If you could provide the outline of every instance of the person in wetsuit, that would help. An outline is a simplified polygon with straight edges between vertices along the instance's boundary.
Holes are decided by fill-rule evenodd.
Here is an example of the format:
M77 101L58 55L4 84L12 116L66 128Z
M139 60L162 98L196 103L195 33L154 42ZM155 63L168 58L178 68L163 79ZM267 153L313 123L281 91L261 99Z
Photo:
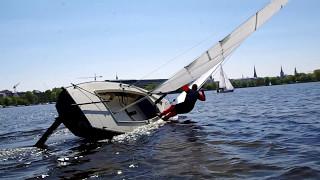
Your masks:
M196 84L195 83L192 87L192 89L190 89L188 85L183 86L181 89L187 93L186 96L185 101L174 105L172 105L161 113L160 112L159 117L165 116L161 119L167 120L171 117L172 117L178 114L182 114L190 112L194 107L195 104L198 99L202 101L205 101L205 95L203 90L199 91L196 89L198 88Z

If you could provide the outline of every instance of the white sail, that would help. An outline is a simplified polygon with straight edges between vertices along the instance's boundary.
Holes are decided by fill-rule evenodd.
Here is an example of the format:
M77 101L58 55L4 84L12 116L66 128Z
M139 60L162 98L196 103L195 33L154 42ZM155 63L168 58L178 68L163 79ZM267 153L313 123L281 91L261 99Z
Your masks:
M225 89L226 87L226 81L225 74L222 68L222 65L220 65L220 73L219 84L219 88L221 88Z
M221 64L220 66L220 75L219 88L223 88L225 90L233 90L234 88L226 74L223 70Z
M162 84L152 91L152 93L166 93L174 91L178 89L182 86L190 83L196 80L204 74L220 63L236 49L246 38L254 32L269 19L277 12L286 4L288 0L274 0L261 10L259 11L240 26L230 34L220 41L214 46L208 50L195 60L186 66Z
M225 78L226 86L226 90L234 90L234 88L227 76L225 75L226 80Z
M219 84L219 88L226 90L224 91L229 90L233 90L234 88L226 74L223 70L221 63L220 65L220 69Z

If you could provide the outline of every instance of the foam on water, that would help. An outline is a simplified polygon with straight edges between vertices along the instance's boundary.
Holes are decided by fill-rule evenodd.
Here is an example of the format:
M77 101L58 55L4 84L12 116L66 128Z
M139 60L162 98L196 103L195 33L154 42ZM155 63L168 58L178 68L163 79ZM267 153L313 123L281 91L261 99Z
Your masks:
M3 162L12 160L23 161L21 160L27 159L33 156L34 157L40 156L43 154L44 150L41 150L37 148L33 147L24 147L22 148L1 149L0 152L0 162Z
M110 141L113 142L120 143L136 141L139 137L144 136L149 136L152 132L165 124L166 122L161 119L160 119L156 121L146 125L138 127L134 131L123 134L113 137L114 138Z

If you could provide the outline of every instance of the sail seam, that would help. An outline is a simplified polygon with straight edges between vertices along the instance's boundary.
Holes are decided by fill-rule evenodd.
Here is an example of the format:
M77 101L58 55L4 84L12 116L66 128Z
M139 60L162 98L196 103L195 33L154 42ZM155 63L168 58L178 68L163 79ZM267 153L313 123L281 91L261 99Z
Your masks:
M217 60L217 64L225 60L226 59L224 55L225 54L220 53L221 54L217 54L214 58L211 59L213 60ZM227 51L231 50L229 54L231 54L236 48L236 47L240 45L243 40L242 38L240 41L239 39L239 41L235 43L227 49L226 49ZM210 61L206 61L199 64L199 66L192 70L194 70L198 69L208 64L207 63ZM190 66L185 66L184 68L192 78L193 80L194 78L191 74L188 68ZM184 75L181 75L176 77L174 78L177 79L183 76ZM165 84L171 83L170 84L172 83L170 82L167 82L163 83L160 87ZM219 59L219 56L222 56L222 59ZM156 92L157 89L156 89L152 92ZM223 48L222 51L224 53Z
M209 61L212 60L211 56L210 55L208 50L207 49L206 53L209 59Z
M221 54L223 59L225 59L223 46L222 45L222 41L219 41L219 42L221 49Z
M194 78L191 73L187 67L184 67L192 79Z
M257 12L255 18L256 16L255 23L255 27L254 31L258 30L257 29L258 19L258 13L260 12Z

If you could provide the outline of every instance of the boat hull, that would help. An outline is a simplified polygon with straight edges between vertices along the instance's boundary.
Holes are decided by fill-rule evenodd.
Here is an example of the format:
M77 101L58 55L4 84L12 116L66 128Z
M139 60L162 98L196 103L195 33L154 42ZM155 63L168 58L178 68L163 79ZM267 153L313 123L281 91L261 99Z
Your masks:
M58 112L59 116L59 117L64 125L75 135L82 138L95 140L96 139L110 139L114 136L122 133L108 130L104 130L92 127L85 115L82 111L79 106L74 106L75 102L74 100L67 91L68 90L64 89L63 90L60 94L56 104L56 108Z
M148 95L146 91L140 88L118 83L104 82L88 82L64 88L60 94L57 101L56 106L57 111L62 122L74 135L87 139L91 139L95 140L100 139L111 139L113 136L132 131L136 128L160 119L155 115L170 105L166 99L161 100L159 104L153 104L159 97L155 95ZM129 105L133 104L131 108ZM130 107L126 108L127 105Z
M218 88L217 93L227 93L235 91L233 89L231 90L219 89Z

